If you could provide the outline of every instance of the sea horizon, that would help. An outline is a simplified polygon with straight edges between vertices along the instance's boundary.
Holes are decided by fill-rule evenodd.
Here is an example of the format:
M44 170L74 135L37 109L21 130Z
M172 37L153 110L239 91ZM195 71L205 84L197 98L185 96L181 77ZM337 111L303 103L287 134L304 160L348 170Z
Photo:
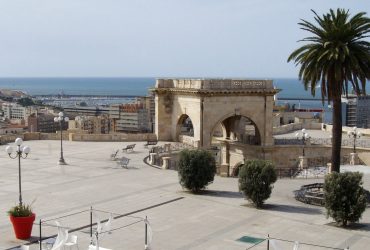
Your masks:
M18 90L24 92L29 95L56 95L60 94L71 95L78 95L127 96L143 96L148 95L150 88L154 87L156 78L180 78L184 79L188 78L203 79L228 79L225 77L0 77L0 89ZM272 79L275 87L282 90L278 93L277 97L282 99L286 98L291 99L314 99L321 102L320 88L317 88L315 97L312 96L310 90L305 90L301 81L293 77L268 77L231 77L234 79ZM367 92L370 92L370 84L367 84ZM317 102L314 106L318 106Z

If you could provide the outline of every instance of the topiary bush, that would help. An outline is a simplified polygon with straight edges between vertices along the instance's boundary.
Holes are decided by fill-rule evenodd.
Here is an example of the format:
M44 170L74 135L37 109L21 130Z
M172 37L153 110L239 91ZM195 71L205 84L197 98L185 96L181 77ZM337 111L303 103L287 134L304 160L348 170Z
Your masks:
M253 202L256 207L259 208L263 205L264 201L270 197L273 188L273 184L277 179L277 175L274 166L271 161L257 160L250 160L245 162L245 164L240 167L239 174L239 190L243 192L243 193L249 201Z
M212 155L208 151L202 150L184 150L180 152L180 158L178 164L178 170L179 180L182 187L187 189L195 193L203 189L209 184L213 182L216 172L216 168L215 161Z
M333 172L325 177L324 190L325 203L325 207L327 211L327 217L332 217L336 222L342 226L347 226L348 222L356 222L360 219L362 214L366 208L366 193L362 186L362 174L358 172L351 172L339 173Z

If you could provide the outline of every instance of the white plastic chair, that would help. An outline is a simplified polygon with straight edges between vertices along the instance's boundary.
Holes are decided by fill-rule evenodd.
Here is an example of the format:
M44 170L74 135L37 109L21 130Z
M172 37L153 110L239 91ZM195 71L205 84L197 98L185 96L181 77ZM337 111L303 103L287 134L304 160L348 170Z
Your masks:
M22 245L20 248L20 250L29 250L29 246L27 245Z
M64 246L70 248L68 249L72 249L72 247L77 247L77 249L79 249L78 244L78 239L77 235L71 235L70 240L71 241L66 242L64 245Z

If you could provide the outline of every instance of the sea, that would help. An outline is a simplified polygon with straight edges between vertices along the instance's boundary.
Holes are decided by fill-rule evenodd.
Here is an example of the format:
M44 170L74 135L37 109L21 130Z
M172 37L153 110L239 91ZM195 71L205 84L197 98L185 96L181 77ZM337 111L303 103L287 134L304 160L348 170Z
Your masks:
M154 87L156 78L152 77L133 77L97 78L81 77L77 78L67 77L41 78L22 78L0 78L0 89L7 89L20 90L30 95L56 95L60 94L69 95L82 95L105 96L143 96L147 95L150 88ZM320 93L320 88L316 89L316 96L312 97L310 89L306 91L302 83L298 79L290 78L268 78L273 80L273 83L276 88L281 90L277 97L279 105L293 105L297 108L324 109L328 113L332 112L330 106L326 103L322 104ZM367 84L367 92L370 93L370 84Z

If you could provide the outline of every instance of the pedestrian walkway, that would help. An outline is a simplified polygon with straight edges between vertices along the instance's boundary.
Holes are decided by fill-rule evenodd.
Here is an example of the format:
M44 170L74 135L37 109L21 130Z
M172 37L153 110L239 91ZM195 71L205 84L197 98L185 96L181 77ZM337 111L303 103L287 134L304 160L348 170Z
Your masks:
M111 211L118 214L132 213L143 218L147 215L153 229L153 249L164 250L245 249L251 245L237 240L246 235L257 238L265 238L269 234L277 238L310 243L320 243L327 246L343 248L349 244L350 249L366 249L370 242L370 210L365 212L361 221L362 226L355 230L348 230L328 225L332 220L326 219L324 208L303 204L294 199L293 190L299 189L301 185L312 183L311 179L280 179L276 182L272 197L267 202L265 209L258 210L250 206L238 191L238 180L234 178L225 178L217 177L204 194L194 195L183 190L178 183L177 172L170 170L161 170L150 167L143 163L143 158L148 155L148 149L144 148L145 142L136 142L135 152L130 153L130 165L139 167L126 169L117 167L115 162L110 160L110 154L128 143L112 142L64 142L64 157L68 165L64 166L57 166L59 155L59 143L55 141L27 141L23 144L30 146L32 150L28 158L22 161L23 197L27 203L36 198L34 209L38 218L51 218L93 207L100 210ZM7 157L2 144L0 151L0 249L6 249L25 243L15 239L6 211L18 201L18 173L17 162ZM144 244L143 225L139 224L105 236L103 247L118 250L143 249ZM89 224L88 218L81 216L72 222L64 221L72 227ZM89 243L88 231L78 233L79 244L83 246ZM364 170L364 186L370 190L370 174ZM121 226L127 222L124 217L115 221ZM34 227L33 236L38 237L38 230ZM266 245L261 244L258 249L266 249ZM32 245L31 250L38 249L36 245ZM53 230L49 229L45 232L51 234ZM170 200L175 202L164 203Z

